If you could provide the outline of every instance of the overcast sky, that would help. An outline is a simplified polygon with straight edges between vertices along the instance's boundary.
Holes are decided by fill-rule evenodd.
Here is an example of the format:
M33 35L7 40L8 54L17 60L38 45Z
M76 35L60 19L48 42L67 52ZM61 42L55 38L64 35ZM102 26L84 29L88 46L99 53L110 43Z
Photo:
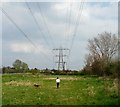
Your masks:
M116 2L84 2L83 7L84 8L79 10L80 5L81 7L81 2L69 2L69 0L66 2L26 2L28 3L22 2L6 2L2 3L2 7L4 10L10 17L28 37L32 42L32 43L26 38L8 18L3 13L2 18L2 65L5 66L12 66L12 64L16 59L20 59L28 64L30 68L34 68L36 67L41 69L46 68L55 68L57 67L55 63L53 62L57 61L57 58L53 58L54 54L58 54L57 51L53 51L54 48L59 48L61 47L66 48L70 48L70 47L72 43L73 34L75 33L75 37L73 46L71 50L70 58L68 61L67 68L71 69L75 69L78 70L83 68L84 67L84 63L85 55L86 54L88 53L87 49L88 39L91 39L99 34L104 32L105 31L110 32L117 35L118 33L118 3ZM76 28L76 22L78 16L78 26L76 32L74 32ZM34 16L37 22L37 25L36 23L33 17L33 16ZM32 11L33 15L31 14L30 10ZM69 52L65 52L66 55ZM80 16L79 13L82 12ZM35 46L32 45L33 42ZM29 8L26 6L29 5ZM40 7L41 9L38 8Z

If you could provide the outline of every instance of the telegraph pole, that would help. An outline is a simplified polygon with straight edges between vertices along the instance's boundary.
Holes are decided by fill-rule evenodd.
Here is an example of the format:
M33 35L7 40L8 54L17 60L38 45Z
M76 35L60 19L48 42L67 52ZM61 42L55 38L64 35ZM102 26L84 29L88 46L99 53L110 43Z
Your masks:
M58 61L56 62L58 65L58 70L61 70L62 68L63 72L66 68L66 63L68 62L65 61L65 57L67 57L67 54L64 54L64 51L69 51L69 49L68 48L64 48L60 47L61 48L56 48L52 50L55 51L59 51L57 52L59 53L54 56L57 57Z

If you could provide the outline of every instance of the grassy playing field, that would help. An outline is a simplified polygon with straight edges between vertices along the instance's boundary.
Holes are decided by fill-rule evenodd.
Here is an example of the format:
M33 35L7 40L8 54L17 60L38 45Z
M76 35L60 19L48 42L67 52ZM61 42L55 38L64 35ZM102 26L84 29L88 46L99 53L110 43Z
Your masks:
M4 74L2 77L2 105L117 105L118 103L118 89L117 80L111 79L107 79L109 78L104 79L101 77L97 77L77 76L70 76L60 75L59 78L61 79L60 88L58 89L56 89L56 85L55 80L57 76L58 75L45 75L41 74L37 75L27 74ZM41 86L39 87L35 87L34 84L37 84Z

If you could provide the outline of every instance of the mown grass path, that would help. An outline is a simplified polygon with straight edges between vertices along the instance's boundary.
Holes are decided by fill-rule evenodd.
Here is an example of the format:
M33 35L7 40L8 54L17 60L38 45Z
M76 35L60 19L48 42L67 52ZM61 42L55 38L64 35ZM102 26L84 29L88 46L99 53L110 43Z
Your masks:
M58 89L56 89L56 85L55 80L57 76L58 75L44 75L40 74L36 75L28 74L6 74L2 75L2 104L5 105L118 105L118 80L114 79L108 79L110 78L104 79L100 77L77 76L70 76L60 75L59 78L61 79L60 88ZM41 86L37 88L33 85L35 84L39 84Z

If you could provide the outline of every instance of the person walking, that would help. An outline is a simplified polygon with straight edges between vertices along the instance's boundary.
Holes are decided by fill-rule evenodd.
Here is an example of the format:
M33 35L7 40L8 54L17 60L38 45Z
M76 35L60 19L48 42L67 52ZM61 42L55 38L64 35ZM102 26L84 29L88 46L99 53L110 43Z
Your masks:
M59 77L57 77L56 82L57 88L59 88L60 81Z

